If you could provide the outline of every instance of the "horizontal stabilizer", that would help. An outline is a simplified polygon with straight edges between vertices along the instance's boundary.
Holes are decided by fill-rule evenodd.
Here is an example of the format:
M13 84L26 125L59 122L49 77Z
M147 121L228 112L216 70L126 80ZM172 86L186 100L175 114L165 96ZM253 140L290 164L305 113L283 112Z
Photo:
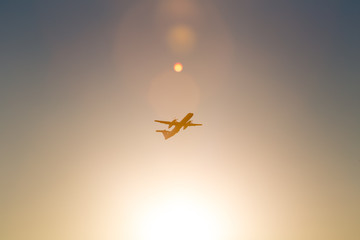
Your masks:
M173 136L175 134L171 132L166 130L156 130L156 132L161 132L163 135L165 139L165 140Z

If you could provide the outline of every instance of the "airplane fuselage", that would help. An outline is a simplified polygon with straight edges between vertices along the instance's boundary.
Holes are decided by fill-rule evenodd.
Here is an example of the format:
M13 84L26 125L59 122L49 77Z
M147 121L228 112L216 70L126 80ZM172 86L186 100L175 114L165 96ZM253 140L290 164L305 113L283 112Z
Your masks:
M185 126L188 121L192 118L193 114L194 113L188 113L180 122L180 124L176 125L175 126L173 130L177 130L178 133L181 129L181 128Z

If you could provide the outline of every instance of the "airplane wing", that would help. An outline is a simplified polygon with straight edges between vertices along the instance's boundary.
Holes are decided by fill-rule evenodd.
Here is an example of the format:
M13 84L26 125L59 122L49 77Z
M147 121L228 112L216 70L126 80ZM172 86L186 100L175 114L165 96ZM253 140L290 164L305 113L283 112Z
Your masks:
M195 124L191 122L187 122L189 123L186 123L183 127L184 130L188 128L190 126L202 126L202 124Z
M202 124L198 124L190 123L192 124L188 124L188 126L202 126Z
M172 123L169 121L153 120L156 122L163 123L164 124L168 124L168 125Z

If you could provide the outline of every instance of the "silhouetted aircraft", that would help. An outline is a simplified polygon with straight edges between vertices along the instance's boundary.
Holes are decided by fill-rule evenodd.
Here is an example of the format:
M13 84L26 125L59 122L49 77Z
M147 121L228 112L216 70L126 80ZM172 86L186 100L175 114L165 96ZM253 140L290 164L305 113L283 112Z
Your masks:
M193 113L188 113L179 123L176 119L170 122L171 121L165 121L155 120L155 122L163 123L164 124L168 124L168 128L174 127L171 131L163 130L156 130L156 132L160 132L163 133L164 138L167 139L173 136L181 130L182 127L185 131L185 129L190 126L202 126L202 124L195 124L190 121L193 115Z

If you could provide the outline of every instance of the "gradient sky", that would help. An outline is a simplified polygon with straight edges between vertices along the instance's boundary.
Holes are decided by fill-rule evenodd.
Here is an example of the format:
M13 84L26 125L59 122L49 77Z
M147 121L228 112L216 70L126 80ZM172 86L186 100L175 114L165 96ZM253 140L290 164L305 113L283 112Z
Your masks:
M143 228L158 219L163 206L173 205L181 199L194 203L194 211L205 208L207 217L220 225L216 236L198 235L199 240L235 239L254 240L360 240L360 23L360 4L356 1L312 1L158 0L137 1L93 0L73 0L69 1L1 1L0 9L0 238L5 240L32 239L110 239L153 240ZM167 141L155 130L167 127L152 121L180 119L188 112L194 112L193 121L205 126L189 128ZM180 73L173 72L175 62L182 62L185 69ZM145 216L147 212L154 212L153 219Z

